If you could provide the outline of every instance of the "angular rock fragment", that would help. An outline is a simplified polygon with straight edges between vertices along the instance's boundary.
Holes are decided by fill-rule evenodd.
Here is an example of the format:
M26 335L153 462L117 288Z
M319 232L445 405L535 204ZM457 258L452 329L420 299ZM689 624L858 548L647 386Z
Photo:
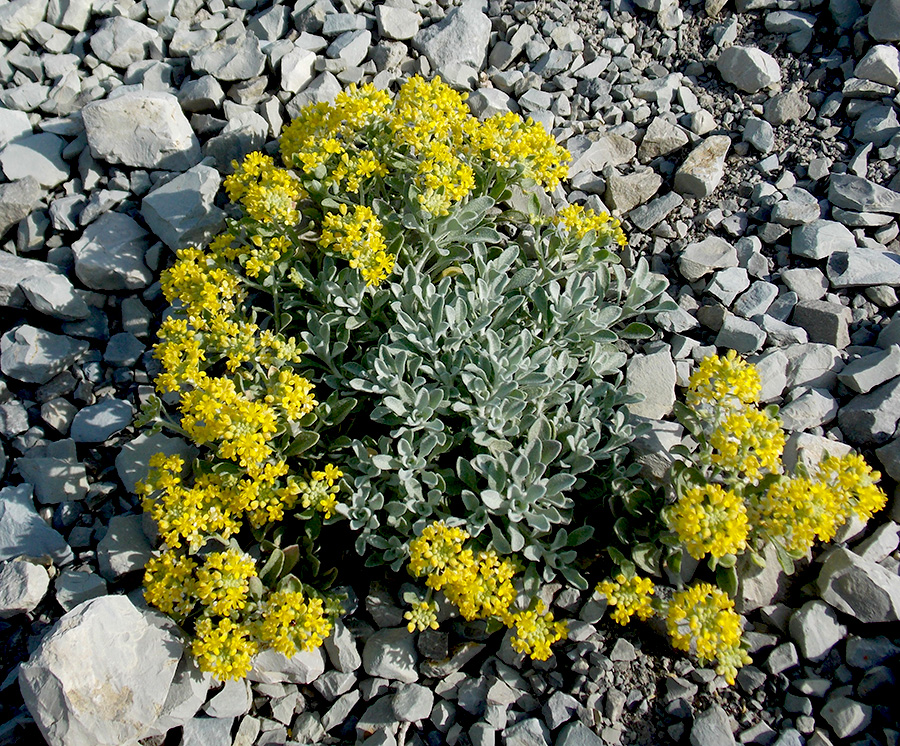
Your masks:
M175 96L168 93L147 91L126 93L111 99L96 101L85 106L82 112L86 135L93 157L112 163L135 167L184 171L197 164L201 159L199 143Z
M184 647L173 624L159 615L138 610L126 596L105 596L87 602L67 613L60 619L30 658L20 666L19 681L25 702L49 746L118 746L145 737L162 711Z

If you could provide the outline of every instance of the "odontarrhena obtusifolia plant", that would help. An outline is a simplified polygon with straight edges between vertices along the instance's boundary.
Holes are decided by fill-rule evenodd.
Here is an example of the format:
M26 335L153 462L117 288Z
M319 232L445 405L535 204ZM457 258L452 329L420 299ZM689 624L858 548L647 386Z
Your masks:
M760 408L761 379L756 368L731 351L726 355L705 357L690 379L683 404L676 403L676 414L691 436L694 446L676 445L666 490L657 490L655 502L646 494L646 502L666 506L656 513L662 520L644 522L642 542L630 546L630 559L619 548L613 552L623 572L612 581L604 581L596 587L613 608L613 620L626 625L634 614L643 620L657 614L664 619L675 648L695 654L701 662L716 661L718 671L732 684L738 668L751 660L741 639L742 617L734 610L740 554L762 566L765 547L773 546L783 571L793 573L795 561L808 555L817 541L828 542L852 516L865 522L886 505L886 494L876 485L881 475L870 468L861 455L851 452L838 456L827 454L809 471L800 460L792 474L782 461L786 440L775 406ZM706 560L709 579L672 593L660 593L650 578L637 576L637 570L662 578L665 569L671 578L680 576L683 552L698 560Z
M350 87L331 102L309 105L281 132L281 167L268 154L250 153L224 182L234 213L206 249L183 248L161 280L169 310L159 330L157 391L141 421L177 433L201 450L192 464L173 454L156 456L142 488L146 509L158 522L163 550L146 568L146 597L193 633L200 665L221 677L244 675L255 652L268 647L287 654L321 644L340 605L324 592L335 568L320 568L316 542L324 525L343 519L356 535L355 549L370 564L404 565L453 600L466 618L493 618L516 630L515 645L540 658L565 631L536 600L528 609L513 607L512 577L519 570L532 596L540 582L560 577L582 589L588 586L574 564L576 548L592 535L591 525L572 525L574 501L587 473L617 468L633 435L622 385L626 341L653 335L646 321L672 304L662 296L667 283L641 260L626 270L614 251L627 242L617 220L573 204L547 216L541 211L535 190L556 188L567 173L568 153L538 124L509 113L476 120L459 94L440 81L414 77L394 96L370 86ZM426 549L466 541L450 567L431 566ZM410 611L410 625L421 629L434 623L428 599Z

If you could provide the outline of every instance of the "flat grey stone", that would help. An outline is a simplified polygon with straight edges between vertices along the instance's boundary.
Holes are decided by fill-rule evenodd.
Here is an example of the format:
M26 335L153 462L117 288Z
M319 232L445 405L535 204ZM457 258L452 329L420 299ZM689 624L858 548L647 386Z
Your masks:
M134 418L134 407L130 402L115 398L105 398L92 405L85 407L78 412L71 425L70 436L76 443L103 443L111 436L129 426Z
M781 81L781 72L777 61L770 55L754 47L748 47L735 45L724 49L720 54L716 62L717 69L724 80L747 93L753 93Z
M222 687L202 708L203 712L211 718L233 718L240 717L248 713L252 706L252 690L247 680L227 680Z
M681 166L676 172L674 182L674 189L681 194L685 194L700 198L709 197L718 185L723 177L725 168L725 159L731 144L730 138L723 135L713 135L708 137L703 141L690 153Z
M848 325L848 317L851 313L849 308L838 303L822 300L802 300L795 306L792 318L794 324L806 330L812 342L832 345L838 349L843 349L850 344L850 339Z
M838 380L854 391L865 394L885 382L900 375L900 347L892 346L885 350L879 350L849 363L838 376Z
M876 0L871 9L868 16L868 31L873 38L878 41L895 41L900 40L900 4L895 0Z
M145 345L134 335L129 332L121 332L111 336L103 356L104 362L115 368L133 368L146 350Z
M0 107L0 150L11 142L30 135L34 132L27 114L21 111L11 110L4 107Z
M746 142L750 143L756 150L763 154L767 154L774 148L775 142L775 136L773 127L768 121L754 117L750 117L745 124L742 135L742 139Z
M900 255L866 248L857 248L852 250L835 252L828 258L827 274L832 287L837 288L857 287L873 285L900 286Z
M136 741L145 736L161 713L183 651L183 646L175 625L160 615L138 610L126 596L105 596L87 602L67 613L59 620L29 659L19 668L19 683L26 705L50 746L113 746ZM111 630L120 630L121 634L111 634Z
M33 28L42 21L47 11L48 0L14 0L0 7L0 41L23 40L27 38L27 32Z
M802 119L811 108L806 95L799 91L787 91L771 97L764 107L764 116L766 121L774 125L782 125Z
M310 651L299 651L290 659L283 655L272 650L265 650L256 655L253 660L253 667L247 677L251 681L266 683L288 682L302 684L312 683L320 675L324 672L325 664L325 655L321 647Z
M854 617L864 623L894 622L900 619L900 577L886 570L876 563L865 560L846 549L838 548L831 552L822 568L817 581L820 594L823 600L839 611Z
M107 589L106 582L98 575L92 572L84 572L72 570L63 570L55 580L54 587L56 600L66 613L80 604L91 599L107 595Z
M260 49L259 41L253 33L245 33L237 38L223 39L196 53L191 59L191 65L194 71L211 75L221 81L233 81L246 80L259 76L264 70L266 58Z
M0 164L6 177L11 181L32 177L43 187L52 188L61 184L69 178L69 166L61 155L67 143L63 138L53 134L43 132L37 134L25 136L9 144L0 151Z
M658 190L662 184L662 178L651 169L638 170L626 175L611 174L607 180L606 200L610 207L623 214L648 201Z
M738 266L737 252L733 246L721 238L714 236L710 236L702 241L690 244L685 248L679 258L679 269L681 273L688 281L692 282L697 280L714 270Z
M22 284L30 278L50 278L61 274L59 268L52 264L32 259L17 256L5 251L0 251L0 306L16 308L27 308L27 297L22 288Z
M279 63L281 73L282 89L291 93L297 93L303 90L316 76L315 68L316 54L299 46L295 46L281 58Z
M129 515L125 516L115 516L111 519L107 532L96 548L100 573L107 581L114 582L131 573L142 570L152 555L152 548L142 528L143 515Z
M694 717L690 733L690 746L735 746L735 742L728 716L720 705L715 704Z
M597 735L580 721L575 721L564 726L557 737L555 742L555 746L604 746L606 742Z
M187 246L204 244L225 227L224 212L213 203L221 185L221 177L218 171L206 165L197 165L152 191L143 198L141 213L151 230L173 250Z
M550 746L550 733L545 724L538 719L533 717L524 719L504 729L502 733L506 746Z
M805 225L798 226L793 229L791 235L791 250L794 255L816 260L825 258L837 251L852 251L856 249L856 243L855 238L848 228L840 223L833 221L819 219Z
M886 145L900 130L900 121L892 106L874 106L861 114L854 125L853 138L863 143L868 143L878 147Z
M689 141L688 135L682 128L659 116L652 120L645 133L638 150L638 157L641 162L646 162L658 157L667 155L678 150L686 145Z
M371 676L400 681L406 683L413 683L419 679L416 668L417 656L413 638L404 627L379 630L370 636L365 644L362 657L364 670Z
M0 367L5 375L23 382L43 384L76 362L88 349L88 343L65 336L50 333L29 325L23 325L14 328L4 334L0 340Z
M399 7L393 7L386 5L380 5L375 8L375 13L380 35L385 38L404 41L412 39L418 32L422 21L418 13Z
M885 444L893 437L900 417L900 377L897 377L866 394L857 395L841 408L838 415L838 422L844 436L851 444L868 446Z
M715 345L722 349L733 349L742 354L751 354L762 347L767 337L767 333L758 325L754 322L729 313L725 318L724 322L717 335Z
M47 525L37 512L32 499L32 487L28 483L12 487L6 487L0 490L0 560L8 560L20 557L29 557L40 558L46 555L52 558L59 565L67 564L75 558L72 551L61 534Z
M121 164L132 167L183 171L197 164L201 158L199 143L175 96L168 93L149 91L131 91L113 98L89 103L82 111L86 135L93 157L114 164Z
M455 63L468 65L480 71L486 62L491 30L491 21L483 11L484 6L481 0L466 0L459 6L451 9L444 19L419 31L412 40L413 47L426 56L433 69L438 71Z
M884 468L884 470L890 477L896 481L900 481L900 438L896 438L875 451Z
M19 180L8 183L0 184L0 236L4 235L10 228L18 223L29 215L37 204L44 192L37 180L29 175Z
M20 282L19 286L34 309L48 316L65 321L74 321L87 318L90 314L87 304L81 296L76 293L75 289L69 279L63 275L47 274L43 275L31 275Z
M872 708L868 705L858 702L847 697L836 697L828 700L820 712L821 716L829 725L838 739L845 739L864 731L872 721Z
M675 399L676 371L670 349L667 344L664 348L648 354L636 355L629 360L626 371L626 389L629 394L636 394L643 397L643 401L627 405L632 414L656 420L662 419L671 412Z
M804 659L815 662L824 659L831 649L847 635L847 628L839 622L836 612L824 602L817 600L807 602L791 616L789 626L791 637L796 643Z
M854 635L847 640L845 652L845 659L848 666L855 669L868 670L881 664L889 662L900 654L900 648L884 635L876 637L866 637Z
M231 731L233 726L234 718L209 718L191 718L183 724L182 738L180 746L219 746L231 742Z
M788 431L801 431L824 425L834 420L838 411L838 401L825 390L813 388L807 390L781 407L779 414L784 429Z
M38 606L46 594L49 587L50 579L45 568L27 561L12 561L3 563L0 569L0 619L8 619L17 615L30 612Z
M110 212L103 215L86 228L81 238L71 244L75 257L75 272L80 281L91 289L104 291L133 290L145 287L150 284L153 275L144 263L144 257L149 246L149 234L131 218L123 214Z
M85 467L78 461L75 442L69 438L31 447L25 455L16 460L16 468L25 481L33 485L36 499L43 504L55 505L67 501L75 501L83 499L88 489Z
M115 16L104 21L98 30L90 38L91 51L97 58L113 67L123 69L134 63L148 58L152 50L161 50L163 42L158 32L139 22L122 16Z
M416 722L424 720L430 717L434 701L434 694L430 688L416 684L401 684L392 700L392 706L397 718L402 722Z
M900 85L900 53L894 45L882 44L873 46L869 50L857 64L853 72L856 77L869 80L896 88Z
M869 212L895 214L900 214L900 194L877 184L867 179L850 174L832 174L829 181L828 200L835 206L859 212Z

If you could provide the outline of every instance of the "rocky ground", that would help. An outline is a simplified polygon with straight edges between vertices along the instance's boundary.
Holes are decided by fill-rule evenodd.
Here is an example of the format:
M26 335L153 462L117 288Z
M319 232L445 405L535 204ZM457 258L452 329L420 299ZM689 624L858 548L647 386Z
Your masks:
M900 125L894 100L900 86L900 2L843 0L694 0L451 3L300 0L295 6L251 0L6 0L0 7L0 239L0 301L4 333L0 342L0 467L6 483L0 497L0 743L241 745L298 743L578 745L603 744L848 744L892 746L900 741L896 687L900 650L900 586L898 542L900 459L900 227ZM163 308L158 277L177 247L209 237L222 226L221 180L233 158L265 146L300 108L357 81L386 86L413 74L435 75L473 92L468 101L479 116L512 109L539 120L573 151L570 198L623 214L630 241L624 260L643 254L670 280L679 309L662 319L663 333L629 363L628 386L648 397L634 412L653 421L657 440L646 444L648 466L659 468L678 429L664 422L695 361L730 348L752 357L763 372L765 400L782 406L790 464L849 442L883 472L890 507L867 528L846 526L835 549L821 553L789 583L776 567L745 574L739 601L750 620L754 665L742 669L735 687L678 655L650 630L616 628L595 595L549 587L556 612L572 620L569 640L546 664L525 661L502 639L451 619L437 632L406 634L396 586L356 579L343 621L323 650L291 659L261 655L250 681L220 685L193 669L171 627L147 612L140 598L140 569L152 551L132 489L159 440L136 434L131 422L151 390L153 333Z

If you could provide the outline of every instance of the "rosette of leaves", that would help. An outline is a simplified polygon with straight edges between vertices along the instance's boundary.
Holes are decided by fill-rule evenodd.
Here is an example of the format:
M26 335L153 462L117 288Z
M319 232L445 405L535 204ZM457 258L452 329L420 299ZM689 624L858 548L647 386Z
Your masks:
M322 380L340 401L357 400L340 438L330 440L351 483L343 511L357 534L356 548L369 565L389 563L397 570L406 559L406 543L429 521L455 518L473 536L504 554L519 553L531 563L525 575L531 583L558 576L583 589L587 584L573 564L577 548L593 534L590 526L571 527L576 499L589 474L619 466L635 430L624 408L631 400L622 385L627 340L649 337L654 331L638 319L669 307L661 297L667 284L641 260L628 272L591 232L580 240L568 239L552 226L524 222L522 214L498 212L492 199L483 196L447 219L451 229L432 231L431 263L407 264L374 293L365 293L358 275L326 258L318 275L308 274L295 302L309 350L306 357L318 366ZM469 242L473 230L482 239Z

